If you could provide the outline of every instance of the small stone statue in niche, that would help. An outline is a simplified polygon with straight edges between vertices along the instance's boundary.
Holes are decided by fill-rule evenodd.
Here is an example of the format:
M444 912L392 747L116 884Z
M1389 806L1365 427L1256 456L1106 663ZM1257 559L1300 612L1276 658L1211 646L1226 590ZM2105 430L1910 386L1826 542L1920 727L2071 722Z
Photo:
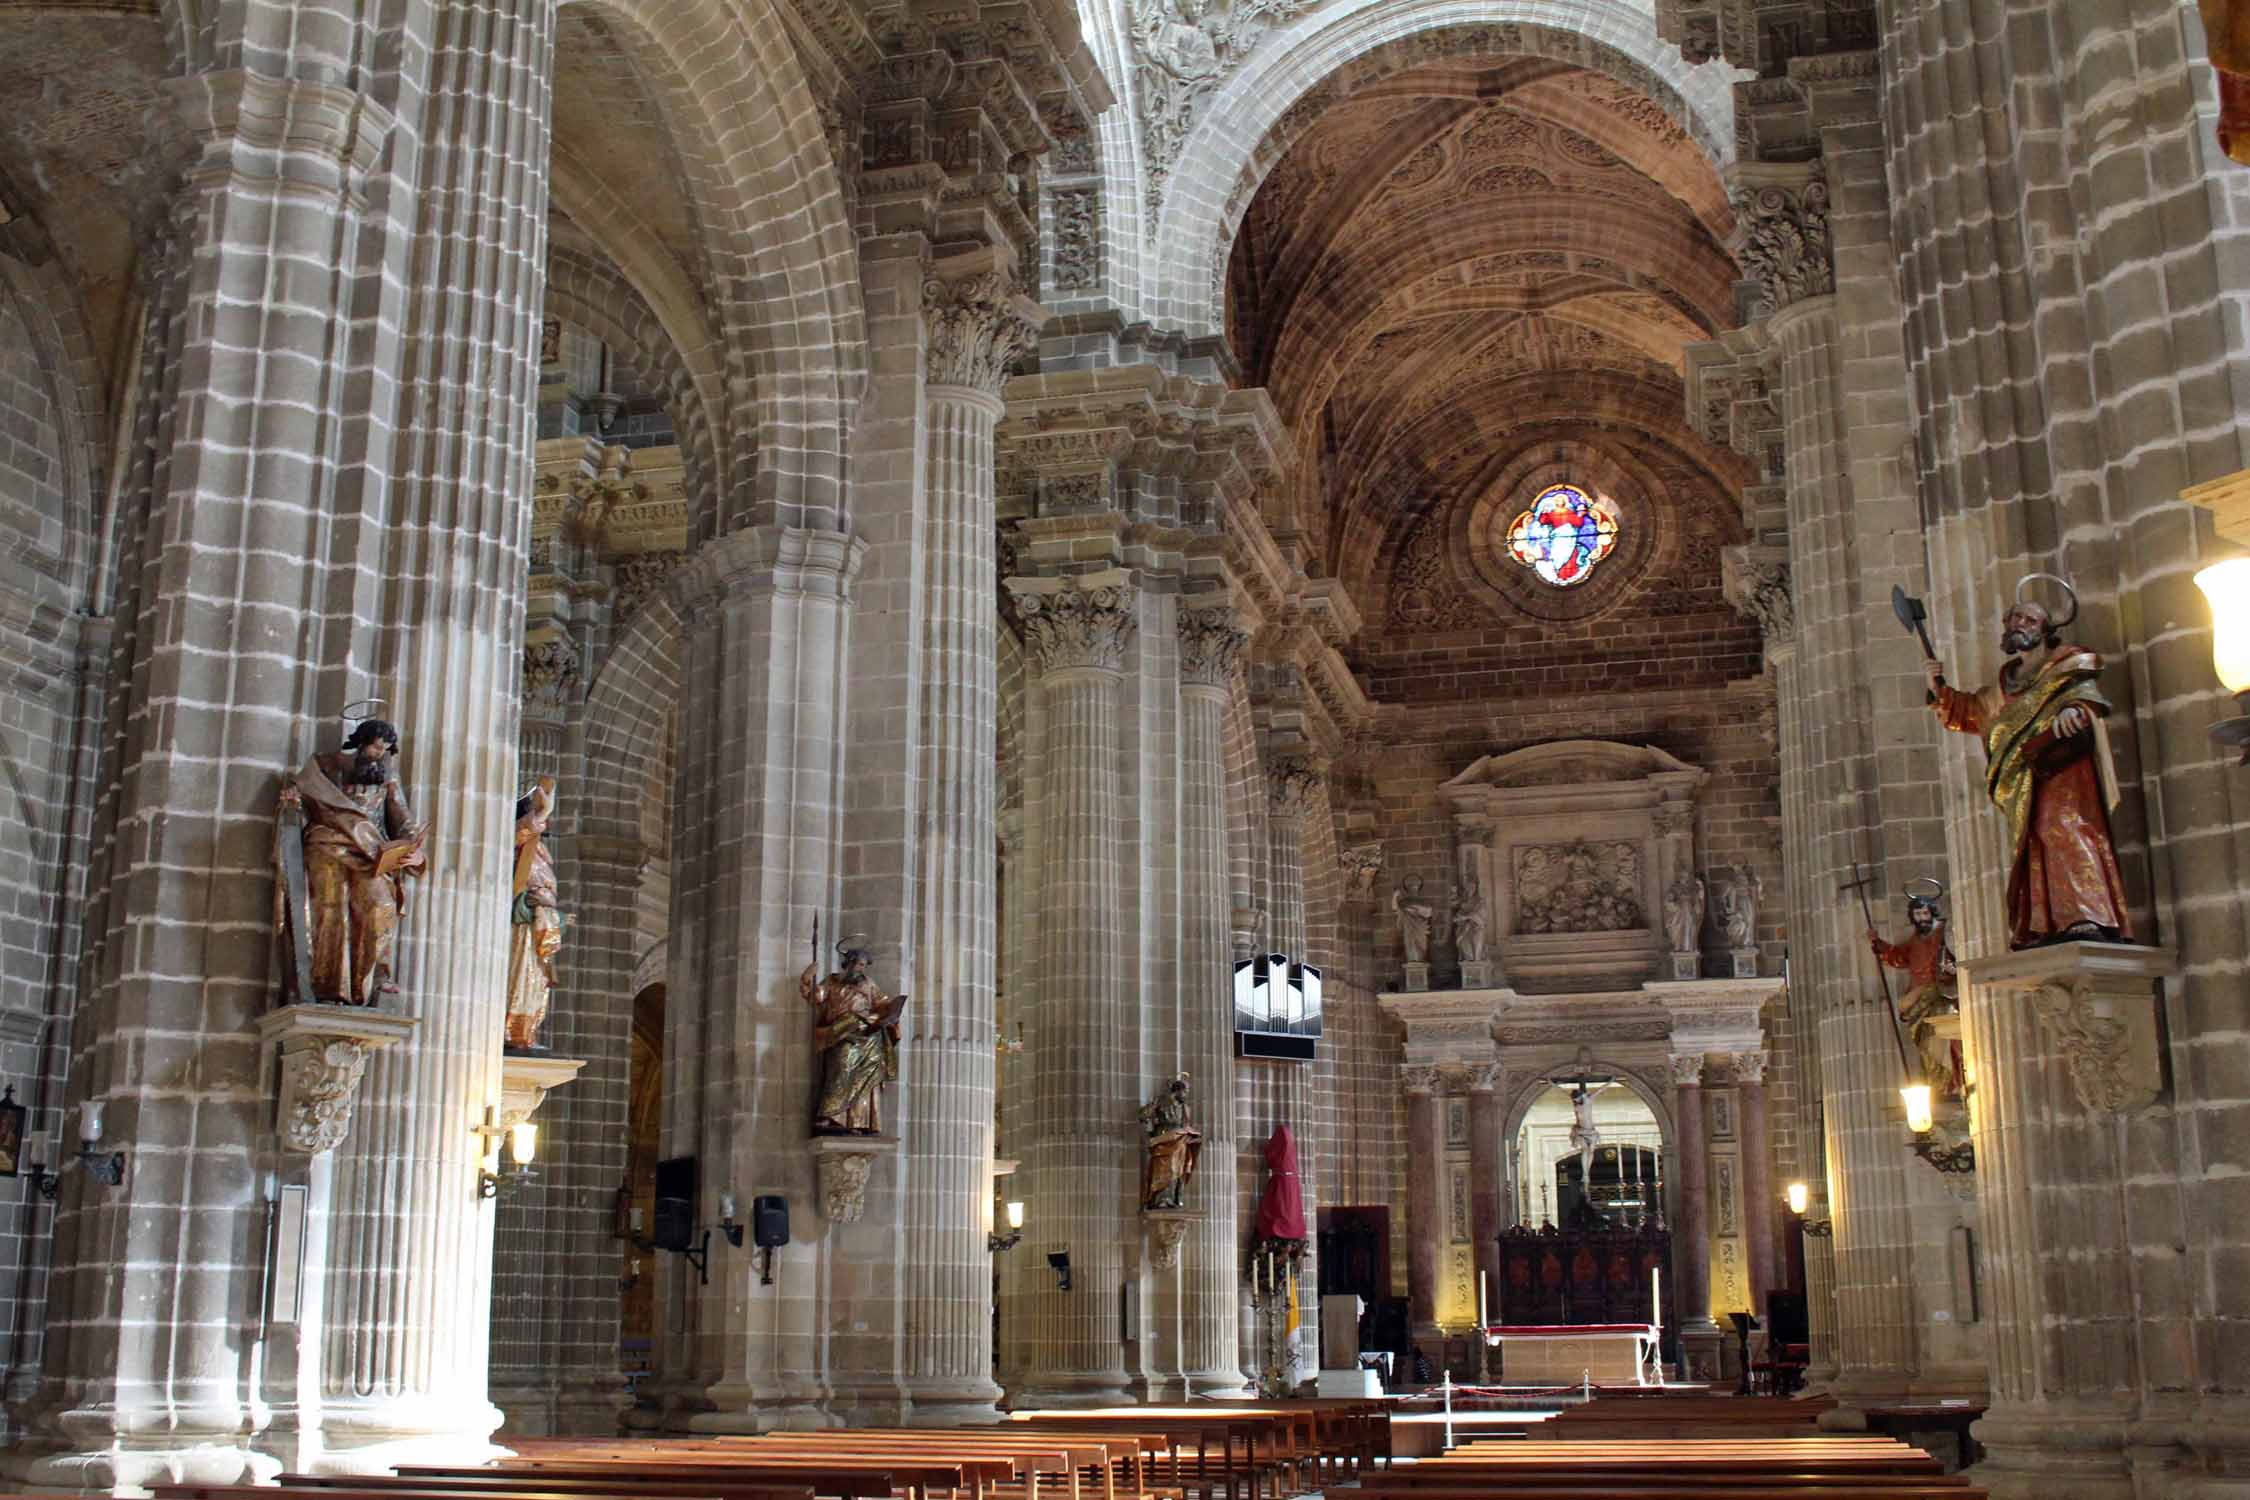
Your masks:
M1895 945L1871 930L1868 935L1875 957L1887 966L1907 971L1909 988L1899 1003L1899 1015L1921 1058L1925 1079L1942 1097L1957 1098L1964 1092L1957 1017L1959 1009L1956 960L1946 941L1946 924L1937 903L1945 891L1941 882L1925 878L1912 884L1931 887L1930 892L1910 891L1908 908L1912 932Z
M1734 950L1750 949L1756 945L1756 905L1763 891L1755 871L1735 870L1718 885L1718 905L1720 926L1727 947Z
M1453 933L1457 956L1464 964L1480 962L1485 959L1487 920L1480 884L1474 865L1465 861L1462 870L1462 883L1456 888Z
M277 926L289 951L283 990L290 1000L372 1007L398 997L393 962L406 879L425 872L428 826L415 819L396 774L399 729L381 718L349 719L355 725L338 751L314 753L293 778L284 778L277 829L276 858L282 914ZM379 707L370 699L351 708Z
M2075 592L2063 579L2035 572L2018 581L2016 601L2003 618L2000 646L2009 656L1998 684L1967 693L1948 686L1938 660L1925 661L1934 710L1947 729L1979 736L1988 751L1988 794L2006 818L2013 852L2004 901L2012 949L2079 940L2131 941L2127 906L2109 820L2118 795L2105 722L2111 708L2099 687L2102 657L2063 638L2079 612ZM2028 586L2044 578L2068 593L2071 613L2056 623L2044 606L2025 597Z
M868 954L864 947L850 942L838 946L840 968L823 978L816 977L818 959L808 964L800 977L800 993L815 1013L814 1045L819 1055L819 1089L811 1118L814 1135L872 1135L881 1133L878 1109L881 1085L898 1077L899 1018L908 997L887 995L867 976Z
M560 947L566 919L559 909L554 859L544 839L554 808L554 777L540 777L518 801L505 1042L512 1049L531 1049L549 1009L552 988L556 979L554 958Z
M1145 1209L1165 1210L1182 1208L1185 1186L1191 1181L1199 1161L1202 1137L1190 1124L1188 1100L1188 1074L1182 1070L1153 1100L1141 1108L1138 1115L1146 1134L1141 1201Z
M1692 954L1698 951L1707 908L1707 888L1702 878L1684 868L1666 895L1666 928L1671 951L1676 954Z
M1394 890L1391 907L1399 922L1405 960L1409 963L1428 963L1435 906L1421 895L1424 882L1420 876L1408 876Z

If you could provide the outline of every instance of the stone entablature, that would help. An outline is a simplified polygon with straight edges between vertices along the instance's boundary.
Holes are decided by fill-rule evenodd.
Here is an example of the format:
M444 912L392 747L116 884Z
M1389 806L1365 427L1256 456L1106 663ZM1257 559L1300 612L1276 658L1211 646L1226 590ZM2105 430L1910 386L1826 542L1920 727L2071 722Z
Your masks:
M1630 1044L1686 1056L1763 1054L1766 1044L1761 1015L1781 998L1786 982L1777 977L1652 982L1638 989L1564 994L1523 994L1506 987L1429 992L1393 992L1378 996L1380 1007L1405 1027L1404 1062L1406 1067L1432 1067L1448 1073L1487 1067L1513 1048L1578 1044L1602 1051Z

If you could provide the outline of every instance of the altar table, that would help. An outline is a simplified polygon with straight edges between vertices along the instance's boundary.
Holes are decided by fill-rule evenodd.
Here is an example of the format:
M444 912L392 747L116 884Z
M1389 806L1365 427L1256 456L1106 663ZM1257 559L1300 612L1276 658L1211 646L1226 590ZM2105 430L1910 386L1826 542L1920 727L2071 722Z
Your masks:
M1647 1324L1588 1324L1584 1325L1493 1325L1486 1329L1487 1342L1502 1348L1501 1379L1510 1385L1570 1385L1587 1378L1595 1385L1647 1385L1647 1367L1661 1333L1656 1326Z

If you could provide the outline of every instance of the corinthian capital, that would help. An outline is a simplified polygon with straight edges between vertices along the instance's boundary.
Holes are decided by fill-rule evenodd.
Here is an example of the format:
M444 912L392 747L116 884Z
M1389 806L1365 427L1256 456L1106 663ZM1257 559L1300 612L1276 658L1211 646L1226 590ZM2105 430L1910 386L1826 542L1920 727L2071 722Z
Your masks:
M1122 574L1102 575L1098 580L1010 579L1007 584L1014 597L1016 616L1028 647L1036 656L1044 673L1082 667L1121 672L1126 648L1137 628L1135 591Z
M997 395L1014 358L1034 345L1042 319L1041 310L1027 295L1021 281L1003 270L987 269L950 278L936 271L924 279L923 300L928 342L928 379L931 384L962 386Z
M1222 605L1203 608L1182 608L1177 619L1180 641L1180 669L1183 682L1191 685L1224 687L1230 684L1239 666L1249 635L1238 628L1236 613L1232 606Z
M1301 817L1322 780L1320 769L1305 756L1279 756L1268 763L1270 807L1275 814L1284 817Z
M1835 288L1828 217L1829 193L1823 170L1817 165L1776 167L1753 164L1738 168L1731 196L1737 227L1730 246L1747 280L1755 284L1758 295L1749 315L1754 318L1778 312L1803 299L1825 295Z

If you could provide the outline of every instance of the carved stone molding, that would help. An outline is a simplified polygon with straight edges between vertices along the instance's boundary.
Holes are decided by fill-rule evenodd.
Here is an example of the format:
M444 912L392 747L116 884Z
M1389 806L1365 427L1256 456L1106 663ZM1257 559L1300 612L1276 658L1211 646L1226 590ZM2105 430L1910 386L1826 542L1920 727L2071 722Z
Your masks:
M924 316L928 338L928 381L933 385L963 386L997 396L1015 358L1035 344L1042 316L1018 279L998 269L984 269L962 277L928 276L923 285Z
M1441 1070L1433 1065L1406 1065L1401 1068L1401 1083L1408 1094L1434 1094L1438 1086Z
M1733 1081L1739 1085L1763 1085L1770 1059L1769 1054L1763 1051L1728 1053L1727 1061L1732 1073Z
M835 1224L858 1222L865 1212L867 1188L876 1159L897 1155L899 1139L889 1136L849 1137L816 1137L812 1142L822 1217Z
M1258 6L1204 6L1189 0L1131 0L1128 18L1133 57L1134 82L1146 171L1148 222L1153 227L1165 186L1205 102L1237 68L1262 36L1309 6L1312 0L1267 0Z
M1103 245L1100 211L1100 190L1095 187L1056 190L1051 199L1053 236L1052 287L1059 292L1095 290L1101 285Z
M1702 1052L1689 1053L1673 1053L1668 1056L1669 1075L1674 1088L1701 1087L1705 1058Z
M1238 670L1249 638L1247 632L1239 628L1237 611L1230 605L1199 608L1181 607L1178 616L1181 679L1188 685L1223 688L1231 684Z
M2124 1112L2145 1108L2159 1097L2163 1088L2154 982L2177 971L2176 954L2170 950L2115 943L2081 942L2062 944L1963 963L1971 1007L2004 1003L2017 994L2025 999L2065 1060L2077 1098L2089 1110ZM1991 1066L2006 1066L2007 1059L1993 1059Z
M1122 671L1125 651L1137 628L1135 590L1122 572L1066 581L1035 579L1011 579L1007 581L1024 638L1046 672L1091 668L1111 672Z
M1807 298L1826 295L1835 289L1828 217L1829 193L1823 169L1815 162L1807 166L1769 167L1749 163L1738 167L1731 193L1737 228L1730 247L1755 292L1745 320L1770 315Z
M1725 599L1738 613L1756 625L1769 644L1785 642L1795 638L1795 622L1792 587L1786 552L1782 547L1744 546L1727 547L1722 553L1722 586Z
M1501 1064L1494 1062L1475 1067L1466 1071L1463 1078L1464 1090L1472 1093L1489 1092L1499 1089L1505 1080L1505 1069Z
M1357 902L1371 902L1385 863L1385 848L1379 841L1352 846L1340 852L1339 862L1346 876L1345 900Z
M420 1025L417 1019L352 1007L298 1003L278 1008L259 1018L261 1040L277 1050L279 1099L276 1127L284 1151L312 1155L333 1149L347 1137L369 1056L408 1037Z
M1177 1267L1181 1258L1180 1252L1188 1227L1204 1218L1203 1212L1190 1210L1143 1209L1143 1217L1149 1239L1151 1264L1155 1269L1168 1270Z

